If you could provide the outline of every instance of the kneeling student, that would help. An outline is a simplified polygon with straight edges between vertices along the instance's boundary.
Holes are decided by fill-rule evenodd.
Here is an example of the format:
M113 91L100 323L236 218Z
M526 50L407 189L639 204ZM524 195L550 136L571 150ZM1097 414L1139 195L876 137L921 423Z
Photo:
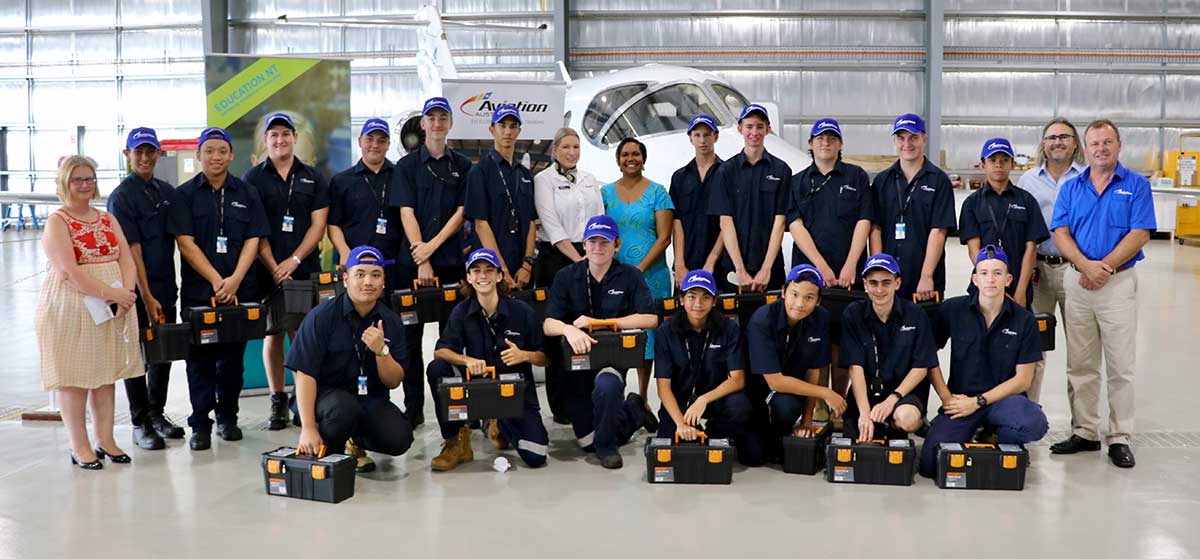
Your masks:
M497 449L506 449L512 440L522 461L533 468L546 464L549 438L541 417L531 365L546 366L549 362L543 350L543 334L534 312L526 303L511 298L509 285L503 281L500 260L491 249L477 249L468 256L466 282L463 291L467 298L453 309L435 350L435 359L426 370L436 408L442 408L438 388L442 379L461 375L464 368L472 375L482 375L488 366L494 366L497 373L519 373L526 379L523 417L488 421L488 437ZM473 460L469 426L464 421L449 421L439 413L438 420L444 441L441 453L430 462L433 470L446 471Z
M394 262L384 259L377 249L364 245L352 249L346 260L343 276L346 292L317 306L303 320L284 363L294 373L297 405L302 425L298 451L314 455L323 444L331 454L344 452L347 440L352 436L360 448L394 456L405 453L414 441L411 425L399 408L390 401L389 392L399 386L404 377L405 341L402 319L379 300L385 292L384 267Z
M666 320L655 331L655 374L662 405L658 414L660 422L657 436L666 438L678 435L681 440L695 440L701 419L705 420L704 431L711 438L741 439L751 413L751 403L742 390L745 384L744 358L738 323L715 310L717 289L715 278L705 270L694 270L686 273L681 285L681 310Z
M924 423L929 392L928 369L938 365L932 328L925 312L916 303L895 297L901 285L901 270L893 256L881 253L869 257L861 273L870 300L851 303L843 312L840 365L850 371L853 402L845 412L843 435L861 441L888 437L890 433L903 437L920 429ZM881 431L876 431L876 425L886 427Z
M754 312L746 327L746 338L752 375L748 378L746 393L755 408L745 441L738 448L740 460L749 465L761 465L780 456L782 437L791 435L808 436L812 433L812 411L818 398L826 402L834 416L840 416L846 408L846 400L831 389L817 384L821 369L830 364L829 312L819 306L819 294L824 285L820 272L812 265L804 264L792 268L785 277L782 299L760 308Z
M1036 320L1032 313L1006 296L1005 289L1012 279L1006 254L994 245L986 245L978 254L972 282L978 289L978 295L951 298L943 303L941 325L951 342L951 364L948 382L936 373L930 375L932 384L944 406L930 425L921 454L920 473L931 478L936 475L938 446L943 442L962 443L970 441L978 427L985 426L995 431L998 444L1022 444L1040 440L1048 430L1048 423L1040 405L1029 400L1024 394L1031 382L1036 364L1042 357Z

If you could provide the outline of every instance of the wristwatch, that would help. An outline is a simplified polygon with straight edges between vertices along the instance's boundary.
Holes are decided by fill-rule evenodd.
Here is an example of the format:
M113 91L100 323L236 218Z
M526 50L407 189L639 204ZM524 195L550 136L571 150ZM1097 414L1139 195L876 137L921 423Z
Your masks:
M979 408L983 408L987 406L988 402L986 398L982 395L978 395L976 399L977 405L978 403Z
M300 264L302 263L301 259L296 256L297 255L292 255L291 258L292 259L298 264Z
M383 350L376 355L383 357L386 357L390 355L390 348L389 346L385 344Z
M536 259L532 256L526 256L523 258L523 262L532 266L536 263Z

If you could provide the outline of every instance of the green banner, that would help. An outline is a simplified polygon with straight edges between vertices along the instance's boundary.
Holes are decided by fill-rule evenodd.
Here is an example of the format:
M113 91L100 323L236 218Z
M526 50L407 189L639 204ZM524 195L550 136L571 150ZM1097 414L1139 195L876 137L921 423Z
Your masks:
M207 95L207 117L208 125L226 128L264 101L298 78L317 64L319 60L284 58L263 58L254 62Z

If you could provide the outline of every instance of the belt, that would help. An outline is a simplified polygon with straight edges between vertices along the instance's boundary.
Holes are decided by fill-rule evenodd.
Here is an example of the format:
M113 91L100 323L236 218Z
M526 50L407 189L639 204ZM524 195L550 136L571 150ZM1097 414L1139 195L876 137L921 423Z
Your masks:
M1135 266L1131 264L1120 268L1116 268L1110 275L1115 275L1127 270L1132 270ZM1078 272L1078 268L1072 263L1071 267Z
M1069 261L1061 256L1055 256L1045 255L1038 253L1037 256L1037 260L1045 262L1051 265L1057 266L1065 264Z

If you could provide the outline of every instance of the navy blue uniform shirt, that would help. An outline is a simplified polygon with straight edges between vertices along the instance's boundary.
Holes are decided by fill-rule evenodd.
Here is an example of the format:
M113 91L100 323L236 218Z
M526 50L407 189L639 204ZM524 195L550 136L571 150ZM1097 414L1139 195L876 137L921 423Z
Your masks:
M846 368L855 365L863 367L868 383L878 372L886 392L895 391L912 369L937 367L939 363L931 324L925 311L914 303L896 297L886 323L881 322L874 310L871 301L857 301L847 306L842 316L842 332L838 367Z
M1042 359L1037 322L1032 312L1017 305L1011 299L1005 298L1001 312L989 328L986 324L976 296L961 296L946 300L942 305L940 327L946 329L938 335L948 336L951 344L951 360L947 385L952 394L976 396L989 390L1015 376L1017 365L1036 363Z
M175 239L168 229L169 217L176 203L175 188L163 181L154 177L149 183L134 173L123 180L108 197L107 208L117 219L129 244L140 244L151 294L163 307L175 307L177 291L175 265Z
M722 162L721 158L716 158L704 177L700 177L695 158L690 162L673 173L670 183L669 195L675 208L674 219L680 220L683 231L685 244L684 249L685 266L690 270L702 269L720 234L719 219L708 214L707 208L714 177Z
M745 369L740 329L736 321L721 315L714 309L716 328L706 327L698 333L688 324L686 315L682 312L666 319L655 331L655 378L670 379L672 392L683 411L697 397L711 391L729 378L730 371Z
M268 159L246 171L242 180L256 188L263 205L270 228L269 241L273 256L277 262L290 258L312 225L312 212L329 207L330 201L328 187L318 170L295 158L287 177L281 177ZM297 268L294 277L303 278L320 271L319 251L314 249L305 257ZM284 231L286 215L292 220L291 231Z
M173 236L191 236L209 262L223 278L231 276L235 271L243 245L247 239L269 236L270 231L266 215L256 189L228 173L221 189L214 191L203 172L177 187L176 201L168 229ZM214 292L210 283L187 263L187 259L181 259L181 283L180 298L183 307L208 305ZM261 296L256 285L256 276L251 268L243 278L236 295L243 302L257 301ZM227 238L227 252L217 253L217 238L220 234Z
M643 275L636 267L613 260L603 279L599 283L591 276L586 258L564 268L557 273L549 293L546 317L557 319L567 324L584 315L597 319L614 319L636 314L657 314L655 304Z
M497 374L519 373L531 379L532 369L528 362L510 368L503 364L500 354L510 348L504 340L509 340L522 350L534 352L544 351L542 323L531 308L526 303L511 298L501 297L493 317L487 317L477 298L467 299L455 306L434 349L448 349L473 358L482 359L490 366L495 366Z
M467 175L467 183L464 213L466 219L487 221L495 237L499 254L508 268L508 272L515 275L521 266L525 254L526 240L533 223L537 218L534 202L533 181L530 171L518 162L510 165L497 151L493 150L482 157L479 163L471 168ZM477 237L472 240L472 249L484 248Z
M356 165L333 176L330 182L330 210L328 222L342 229L347 245L352 248L362 245L372 246L380 250L387 259L393 258L399 249L399 239L403 235L398 215L390 206L389 201L394 166L386 157L378 173L373 172L360 159ZM387 220L386 234L375 233L379 217Z
M840 273L849 252L855 227L860 220L875 221L874 202L871 195L868 175L861 167L838 161L828 175L822 175L814 163L793 177L791 183L791 207L786 218L788 224L799 219L812 237L818 251L836 275ZM793 242L791 265L813 264ZM865 262L868 250L864 249L855 268L857 272Z
M423 144L419 149L404 156L398 161L392 179L391 205L412 208L421 231L422 240L428 241L437 235L458 209L465 204L467 179L471 166L470 160L465 156L448 148L441 158L433 158ZM461 233L457 233L444 242L430 258L432 266L463 266L462 241ZM397 263L412 268L417 267L411 255L411 246L405 234L400 230L400 247ZM493 223L493 229L499 239L500 234Z
M787 163L765 151L758 163L751 165L742 151L721 165L715 176L708 207L708 214L715 216L731 216L736 229L739 248L746 270L753 274L759 272L766 254L775 216L786 216L790 203L790 187L792 172ZM722 260L729 270L734 269L727 248ZM782 266L782 249L776 263L770 264Z
M1008 257L1013 280L1006 290L1010 295L1015 293L1020 273L1020 267L1026 251L1026 242L1039 243L1051 237L1036 199L1029 193L1010 182L1002 194L998 194L992 187L986 186L970 194L965 200L961 210L959 229L960 242L965 245L970 239L979 238L982 246L993 244L1003 249ZM1030 282L1027 302L1031 302L1032 282Z
M876 221L881 230L883 252L894 256L900 265L902 276L902 285L897 297L910 298L916 291L924 264L929 235L934 228L946 228L948 235L956 226L953 188L948 176L926 158L921 169L909 183L906 179L898 161L877 175L872 186L872 193L875 199ZM945 291L945 256L944 251L934 271L934 288L941 293ZM896 239L897 223L904 221L904 240Z
M831 360L831 351L829 331L829 314L827 310L818 306L809 316L803 319L793 327L788 325L783 297L775 302L761 307L752 314L745 331L750 367L745 391L754 403L762 402L770 390L762 375L777 373L804 380L809 369L825 367Z
M399 316L380 302L376 303L372 311L365 318L359 315L347 293L343 293L332 299L321 303L307 314L297 331L296 337L284 361L284 367L308 375L316 380L319 394L339 389L358 395L358 378L360 374L367 376L368 399L389 400L389 391L379 378L375 355L362 341L361 336L366 329L381 320L391 358L402 365L407 361L404 325Z

